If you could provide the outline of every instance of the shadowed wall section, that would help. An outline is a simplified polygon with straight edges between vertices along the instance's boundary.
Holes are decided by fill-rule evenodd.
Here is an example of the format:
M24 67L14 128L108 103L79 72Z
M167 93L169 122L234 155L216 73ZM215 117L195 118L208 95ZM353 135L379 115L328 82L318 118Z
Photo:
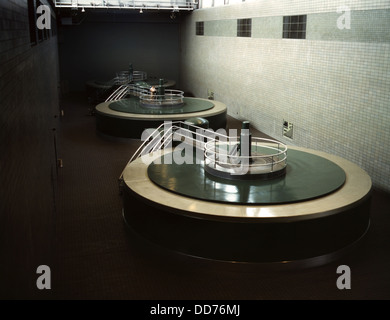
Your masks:
M85 16L78 25L64 25L59 36L59 43L61 78L64 90L75 91L85 91L85 81L97 79L106 81L114 78L116 72L129 69L129 62L133 64L134 70L147 72L148 76L161 77L178 81L179 73L179 18L171 20L168 13L152 14L146 12L142 14L136 13L119 13L113 12L109 14L87 11Z
M1 23L0 28L0 149L0 262L0 297L7 297L8 299L40 297L45 294L37 289L35 282L38 276L35 271L39 265L51 265L54 228L55 208L54 204L56 171L55 141L58 116L58 69L57 36L51 30L35 44L31 43L29 28L27 1L12 0L0 2Z

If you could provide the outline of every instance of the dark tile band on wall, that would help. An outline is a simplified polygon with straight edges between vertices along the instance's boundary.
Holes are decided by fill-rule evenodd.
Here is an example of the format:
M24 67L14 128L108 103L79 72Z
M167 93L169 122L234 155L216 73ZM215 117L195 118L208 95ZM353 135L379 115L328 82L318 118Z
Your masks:
M251 37L252 23L252 19L237 19L237 37Z
M196 24L196 35L204 35L204 22L202 21L197 21Z
M36 1L34 0L28 0L28 11L29 25L30 41L31 45L36 45L37 43L38 38L36 24Z
M46 4L39 0L28 0L27 7L28 11L29 29L30 37L30 41L31 47L41 42L50 38L50 36L54 36L57 34L57 30L56 19L50 13L50 29L45 28L41 29L37 27L37 20L39 16L37 13L37 8L42 5Z
M305 15L297 15L293 16L284 16L283 19L283 38L296 39L305 39L306 37L306 26L307 16Z

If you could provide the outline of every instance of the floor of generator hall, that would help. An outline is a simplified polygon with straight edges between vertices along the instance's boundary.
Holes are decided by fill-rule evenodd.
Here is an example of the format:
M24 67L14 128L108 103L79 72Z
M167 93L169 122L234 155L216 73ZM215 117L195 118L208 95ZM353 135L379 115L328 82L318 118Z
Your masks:
M85 93L73 93L61 99L60 108L64 111L58 135L58 157L63 160L63 167L59 169L57 179L55 265L51 268L52 278L52 288L49 296L56 299L186 299L190 300L219 299L255 300L260 299L390 299L390 217L389 212L390 198L388 193L374 189L371 207L371 225L367 234L355 249L335 261L318 267L283 270L265 269L256 265L213 261L186 256L160 248L146 241L127 229L122 217L122 200L118 186L118 178L132 155L141 143L137 140L102 137L95 130L95 118L90 112ZM348 265L351 271L351 289L339 290L336 284L338 277L337 269L338 265ZM242 122L228 116L228 128L240 128ZM268 137L260 132L251 130L253 136Z

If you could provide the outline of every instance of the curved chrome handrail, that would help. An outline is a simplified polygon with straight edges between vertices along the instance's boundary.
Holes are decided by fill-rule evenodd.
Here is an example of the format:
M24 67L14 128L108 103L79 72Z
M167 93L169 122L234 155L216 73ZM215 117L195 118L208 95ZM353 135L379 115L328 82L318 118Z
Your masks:
M184 92L179 90L165 90L163 95L152 94L149 92L150 93L145 93L145 91L139 95L140 103L140 104L144 105L159 106L163 106L176 105L180 104L184 102Z
M280 142L275 140L255 137L252 138L252 145L266 149L276 151L276 152L268 154L256 154L249 156L243 156L239 154L238 155L237 146L239 142L239 137L229 137L228 141L219 141L213 140L206 143L204 149L205 165L216 167L217 165L222 167L233 168L239 164L243 164L249 168L247 169L263 168L270 168L268 172L273 172L276 165L280 164L278 170L283 169L287 164L287 146ZM258 161L260 160L270 160L268 161ZM233 150L233 152L229 152L229 150Z

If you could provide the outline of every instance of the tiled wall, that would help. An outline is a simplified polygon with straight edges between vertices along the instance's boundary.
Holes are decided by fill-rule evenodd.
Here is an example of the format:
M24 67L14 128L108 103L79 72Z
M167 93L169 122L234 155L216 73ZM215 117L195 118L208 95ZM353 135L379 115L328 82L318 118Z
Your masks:
M384 1L286 1L257 1L197 10L183 22L181 61L181 88L197 96L207 98L209 91L213 91L215 98L227 104L229 114L237 118L250 120L253 126L267 134L286 143L324 151L343 157L359 165L369 173L376 187L390 191L390 32L390 1ZM282 39L283 15L296 15L307 14L306 39ZM237 18L252 18L252 36L248 38L238 37L235 31ZM337 9L346 4L350 10L351 28L342 30L337 27L337 21L345 12L338 13ZM283 136L283 119L292 122L294 127L293 140ZM204 36L195 35L195 21L204 21Z
M37 289L36 284L37 277L36 270L41 263L51 265L51 257L54 229L54 202L55 156L54 139L58 118L58 78L57 37L51 33L46 35L45 39L32 46L30 40L27 0L9 0L0 2L0 182L0 298L14 299L38 298L45 294Z

